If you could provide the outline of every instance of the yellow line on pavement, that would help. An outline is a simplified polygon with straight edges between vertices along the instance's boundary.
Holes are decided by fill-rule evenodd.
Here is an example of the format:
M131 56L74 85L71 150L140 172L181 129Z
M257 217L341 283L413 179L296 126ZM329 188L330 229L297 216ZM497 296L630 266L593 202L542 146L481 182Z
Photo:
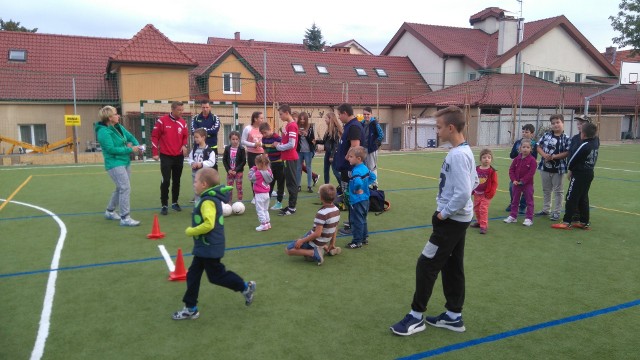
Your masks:
M598 206L590 205L591 207L602 210L615 212L627 214L632 215L640 216L640 213L637 213L620 210L607 208Z
M11 195L1 204L0 205L0 212L15 196L32 178L31 174Z

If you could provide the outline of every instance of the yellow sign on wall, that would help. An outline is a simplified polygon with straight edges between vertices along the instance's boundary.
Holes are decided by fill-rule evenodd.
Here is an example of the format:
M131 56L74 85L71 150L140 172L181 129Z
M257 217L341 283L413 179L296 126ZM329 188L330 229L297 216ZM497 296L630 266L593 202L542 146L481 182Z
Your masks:
M65 120L65 126L81 126L81 119L80 115L66 115L64 116Z

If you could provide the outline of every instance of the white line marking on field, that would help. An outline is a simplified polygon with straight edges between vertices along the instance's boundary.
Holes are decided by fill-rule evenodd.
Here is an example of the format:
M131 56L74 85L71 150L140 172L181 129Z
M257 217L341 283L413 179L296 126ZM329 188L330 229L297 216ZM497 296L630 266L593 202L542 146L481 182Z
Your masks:
M60 228L60 235L54 253L50 268L49 277L47 283L41 316L36 341L30 359L34 360L38 360L42 358L50 326L50 321L57 277L57 271L62 249L66 238L67 230L65 224L59 217L49 210L34 205L16 201L10 201L12 203L33 208L43 212L51 216L58 224ZM0 199L4 201L6 199Z
M158 245L158 247L161 253L164 258L169 270L169 272L171 272L175 271L175 266L171 259L171 258L164 245Z

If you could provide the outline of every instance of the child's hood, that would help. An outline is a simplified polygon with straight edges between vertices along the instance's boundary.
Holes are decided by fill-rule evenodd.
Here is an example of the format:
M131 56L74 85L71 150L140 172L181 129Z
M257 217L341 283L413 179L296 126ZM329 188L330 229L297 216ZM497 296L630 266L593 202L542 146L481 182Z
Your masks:
M233 187L225 185L220 185L213 187L206 190L200 195L203 196L212 196L217 198L221 201L224 202L228 202L229 194L233 188Z

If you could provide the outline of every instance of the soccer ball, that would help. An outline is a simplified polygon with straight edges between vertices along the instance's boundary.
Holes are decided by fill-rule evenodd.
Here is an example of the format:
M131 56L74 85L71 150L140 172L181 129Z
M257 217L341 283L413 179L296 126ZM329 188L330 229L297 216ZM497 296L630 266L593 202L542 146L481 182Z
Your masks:
M230 216L232 213L232 206L226 203L222 203L222 208L223 216Z
M238 201L238 202L233 203L231 207L234 214L239 215L243 214L245 211L245 205L241 202Z

